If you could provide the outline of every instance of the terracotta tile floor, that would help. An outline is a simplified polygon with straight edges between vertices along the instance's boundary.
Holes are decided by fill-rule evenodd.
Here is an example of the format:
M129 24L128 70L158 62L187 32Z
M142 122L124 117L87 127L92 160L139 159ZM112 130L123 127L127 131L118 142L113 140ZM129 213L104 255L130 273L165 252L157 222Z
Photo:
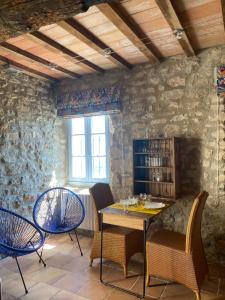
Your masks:
M3 300L45 300L49 299L56 300L85 300L89 299L94 300L132 300L137 298L106 286L102 285L99 281L99 259L94 262L93 267L89 267L89 256L91 244L91 239L80 235L80 242L85 256L81 257L76 242L71 242L68 235L51 237L47 242L44 252L44 258L47 264L46 269L39 263L36 253L24 257L20 257L19 260L29 292L26 296L24 290L17 268L15 261L11 258L7 258L0 261L0 277L2 278L3 292ZM142 280L141 276L134 276L136 271L141 270L141 265L134 261L129 265L129 278L124 279L122 271L119 266L111 262L104 262L104 278L121 286L136 292L141 292L142 286ZM146 299L154 299L173 300L194 300L195 298L192 292L188 289L180 285L169 285L164 287L147 288L146 295ZM205 282L202 294L202 300L208 300L225 299L225 281L221 286L221 292L220 296L216 296L218 285L218 279L212 279ZM154 282L160 282L157 278Z

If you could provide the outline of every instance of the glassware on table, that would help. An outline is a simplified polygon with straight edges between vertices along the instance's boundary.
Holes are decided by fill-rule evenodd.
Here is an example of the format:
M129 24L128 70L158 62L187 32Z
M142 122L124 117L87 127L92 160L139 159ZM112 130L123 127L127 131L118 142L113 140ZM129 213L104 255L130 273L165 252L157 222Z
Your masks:
M152 201L152 196L150 193L147 197L147 198L144 204L144 207L149 207Z
M139 197L140 201L140 205L143 205L144 207L145 202L148 200L149 196L152 196L150 195L148 195L145 193L142 194L141 193Z
M145 206L145 203L150 203L152 200L152 195L150 194L141 193L139 196L139 203L141 206Z
M120 203L123 207L125 213L128 209L128 200L126 199L124 200L120 200Z
M120 200L120 203L123 207L124 211L128 211L128 207L131 206L136 206L138 203L138 199L134 197L130 197L129 195L129 198L124 200Z

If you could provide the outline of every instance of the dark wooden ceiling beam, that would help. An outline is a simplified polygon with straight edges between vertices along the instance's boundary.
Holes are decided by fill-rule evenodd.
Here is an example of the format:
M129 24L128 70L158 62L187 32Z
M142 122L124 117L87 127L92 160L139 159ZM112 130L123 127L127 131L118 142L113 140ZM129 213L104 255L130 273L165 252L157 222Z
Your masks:
M0 61L4 62L6 65L16 67L14 68L18 69L23 72L27 73L29 75L35 75L35 77L42 78L46 79L50 81L56 82L58 81L57 79L46 74L33 69L24 65L14 61L5 57L0 55Z
M44 59L18 47L14 45L7 42L2 42L1 44L0 42L0 46L8 50L25 57L31 59L31 60L41 64L51 69L62 72L70 76L75 78L79 78L81 77L80 75L76 73L66 69L54 63L49 62L49 61Z
M58 25L84 43L99 53L104 56L112 62L118 65L119 64L124 66L129 69L131 69L132 65L117 53L114 51L97 37L77 21L73 18L69 18L64 21L59 22ZM107 55L106 56L104 50L108 50L107 49L111 50L111 54Z
M121 5L114 3L110 3L106 4L101 4L97 6L98 8L109 20L111 22L131 41L134 46L152 62L159 62L159 58L156 53L157 51L152 45L151 41L147 36L141 29L134 21L130 15L125 11ZM143 41L144 38L146 42ZM145 43L149 43L146 45Z
M35 31L29 34L32 36L33 36L39 40L52 47L55 49L59 50L62 53L73 59L73 61L74 61L80 65L88 66L90 68L98 72L103 73L104 71L104 69L103 69L91 62L86 59L78 54L65 47L54 40L50 38L41 32L39 31Z
M225 0L221 0L221 5L222 13L224 28L224 32L225 30Z
M195 53L190 41L178 17L175 11L171 2L171 0L155 0L155 1L159 8L169 25L173 32L176 30L182 30L181 37L182 38L176 40L180 43L180 45L187 56L191 56L196 54Z

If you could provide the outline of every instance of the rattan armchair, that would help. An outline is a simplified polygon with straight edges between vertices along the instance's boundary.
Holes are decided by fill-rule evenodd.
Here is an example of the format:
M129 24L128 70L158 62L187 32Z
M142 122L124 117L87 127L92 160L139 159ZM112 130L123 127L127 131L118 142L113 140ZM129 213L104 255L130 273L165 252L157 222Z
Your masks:
M108 225L108 226L104 228L103 239L103 258L108 259L122 265L124 272L124 276L127 277L127 272L128 264L130 259L134 254L139 252L143 252L143 235L141 231L135 230L130 229L117 226L112 226ZM101 183L96 183L90 190L90 194L93 200L95 209L95 229L94 236L90 258L90 264L91 266L94 258L100 258L101 235L100 226L100 221L98 211L114 203L113 196L109 184Z
M208 271L207 263L204 252L201 235L201 224L202 214L206 200L208 196L208 192L202 191L196 198L193 203L187 226L186 235L166 230L162 230L154 233L147 242L147 280L146 285L149 285L150 276L155 276L177 282L186 286L194 291L198 300L201 298L200 293L201 286Z

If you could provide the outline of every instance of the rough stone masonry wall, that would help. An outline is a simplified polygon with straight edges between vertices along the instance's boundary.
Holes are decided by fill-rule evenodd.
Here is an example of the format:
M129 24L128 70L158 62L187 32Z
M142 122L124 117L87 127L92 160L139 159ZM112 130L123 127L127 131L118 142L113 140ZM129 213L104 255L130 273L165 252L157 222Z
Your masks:
M38 193L42 192L57 180L59 184L64 184L65 175L63 171L65 162L64 163L63 156L65 144L61 138L64 135L62 123L56 119L55 105L51 93L51 86L46 82L15 71L0 70L0 171L0 206L8 208L30 217L34 201Z
M110 119L111 137L110 173L111 178L110 182L116 199L131 194L133 186L132 181L133 174L132 165L132 140L138 138L162 136L175 136L180 137L180 159L181 197L175 206L163 214L161 221L168 228L184 232L193 197L203 188L210 193L204 213L202 232L209 260L219 259L215 254L214 242L216 237L221 236L225 238L224 158L224 108L223 101L217 97L214 82L214 68L218 65L225 63L225 47L207 49L196 57L187 58L183 57L170 58L158 65L152 66L148 64L137 66L131 71L114 70L103 75L91 75L79 81L64 81L59 88L59 92L74 89L84 89L97 86L109 85L121 82L123 93L122 101L123 109L121 114L112 115Z

